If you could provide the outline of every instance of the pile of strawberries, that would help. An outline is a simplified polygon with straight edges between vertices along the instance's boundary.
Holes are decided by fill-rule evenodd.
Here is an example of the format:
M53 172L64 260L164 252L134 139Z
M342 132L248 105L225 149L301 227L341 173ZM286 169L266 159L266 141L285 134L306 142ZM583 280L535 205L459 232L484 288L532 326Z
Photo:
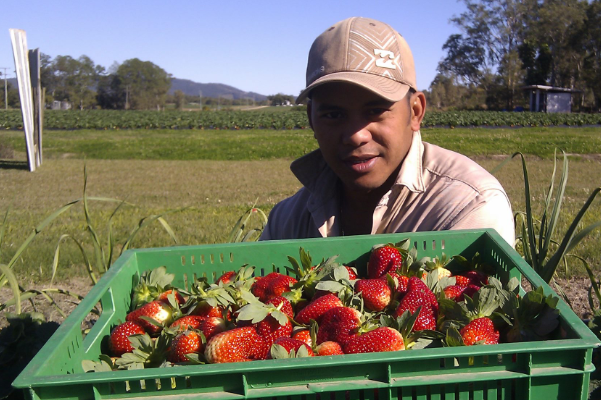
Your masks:
M334 256L315 264L304 248L299 251L300 261L288 256L291 265L285 267L287 273L273 272L261 277L254 274L255 268L247 265L224 274L211 284L204 278L196 280L188 291L170 286L174 277L163 267L145 273L133 291L132 308L124 322L114 327L108 339L108 355L100 356L100 362L89 362L83 367L88 370L107 370L167 366L179 364L223 363L279 358L304 357L407 350L428 347L472 345L550 339L558 328L557 297L544 295L541 288L519 296L520 285L515 278L504 285L491 275L491 267L481 263L477 254L471 261L459 256L417 260L417 250L405 240L395 244L389 243L372 247L365 277L359 276L354 266L338 264Z

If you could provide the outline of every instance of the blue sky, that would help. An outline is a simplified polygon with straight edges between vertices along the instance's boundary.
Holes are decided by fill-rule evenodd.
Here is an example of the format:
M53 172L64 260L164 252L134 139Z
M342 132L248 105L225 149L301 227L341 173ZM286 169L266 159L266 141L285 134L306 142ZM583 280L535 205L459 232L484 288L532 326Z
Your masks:
M307 54L313 40L333 23L352 16L370 17L388 23L405 37L413 51L417 70L418 89L427 89L435 76L437 64L444 56L442 46L449 36L459 30L448 22L453 15L459 15L464 9L463 3L455 0L411 1L343 1L201 1L107 0L92 2L77 0L24 0L2 2L2 29L0 33L0 67L8 67L8 77L14 77L14 63L8 28L25 29L29 49L38 49L53 58L59 55L68 55L75 58L85 55L106 68L132 58L153 62L175 77L203 83L223 83L245 91L251 91L266 95L278 93L297 95L304 86Z

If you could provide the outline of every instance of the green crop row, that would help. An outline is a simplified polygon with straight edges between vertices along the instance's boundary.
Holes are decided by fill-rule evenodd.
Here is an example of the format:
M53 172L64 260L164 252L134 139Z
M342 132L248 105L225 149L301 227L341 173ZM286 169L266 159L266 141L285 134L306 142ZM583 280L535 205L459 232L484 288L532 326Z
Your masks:
M47 110L44 114L44 129L224 129L304 129L309 127L307 116L302 112L244 111L208 111L204 112L176 111L117 111L113 110L55 111ZM459 112L427 112L423 122L424 127L470 127L474 126L511 127L578 126L595 125L601 124L601 114L573 114L559 113L555 114L520 112L461 111ZM22 129L23 124L20 110L0 110L0 129Z

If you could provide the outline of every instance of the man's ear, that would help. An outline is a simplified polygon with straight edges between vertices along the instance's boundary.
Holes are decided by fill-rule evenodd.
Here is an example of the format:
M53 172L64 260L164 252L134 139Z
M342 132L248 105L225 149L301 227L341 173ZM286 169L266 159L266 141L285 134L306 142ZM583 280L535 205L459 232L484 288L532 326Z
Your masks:
M412 131L419 131L421 127L421 123L424 117L426 108L426 100L425 96L423 92L416 92L412 94L410 101L411 115L411 119L410 123Z

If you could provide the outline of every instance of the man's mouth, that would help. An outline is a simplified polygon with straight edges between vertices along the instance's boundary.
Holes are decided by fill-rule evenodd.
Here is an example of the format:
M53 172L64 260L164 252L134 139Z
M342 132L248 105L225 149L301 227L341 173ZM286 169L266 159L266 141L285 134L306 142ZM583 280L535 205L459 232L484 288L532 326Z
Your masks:
M373 168L378 157L372 156L368 156L370 157L351 158L345 159L345 164L351 169L356 172L366 172Z

